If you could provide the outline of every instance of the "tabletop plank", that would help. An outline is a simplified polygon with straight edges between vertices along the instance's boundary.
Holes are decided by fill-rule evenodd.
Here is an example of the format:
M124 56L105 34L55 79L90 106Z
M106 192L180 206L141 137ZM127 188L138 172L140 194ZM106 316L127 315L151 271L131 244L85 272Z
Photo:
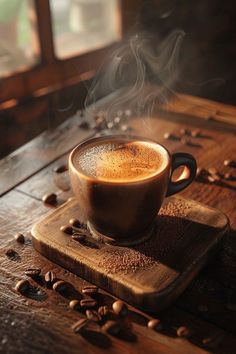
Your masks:
M48 165L60 156L69 151L81 141L93 135L93 129L86 130L79 127L80 118L77 114L75 116L69 119L55 129L44 132L34 139L9 155L0 161L0 195L2 195L43 168Z

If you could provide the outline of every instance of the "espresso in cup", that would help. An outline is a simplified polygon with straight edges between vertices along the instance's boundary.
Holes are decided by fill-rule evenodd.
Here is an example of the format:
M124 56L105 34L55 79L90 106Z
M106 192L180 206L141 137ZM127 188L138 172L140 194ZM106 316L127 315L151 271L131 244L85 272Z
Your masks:
M131 244L141 242L150 236L157 214L165 197L175 193L187 187L195 177L196 169L196 161L191 155L184 153L178 153L171 156L163 146L154 141L138 137L110 136L94 138L80 144L71 153L69 159L69 169L72 187L79 204L87 219L90 230L95 236L114 241L119 244ZM174 169L182 165L186 166L183 176L176 182L171 182L171 175Z

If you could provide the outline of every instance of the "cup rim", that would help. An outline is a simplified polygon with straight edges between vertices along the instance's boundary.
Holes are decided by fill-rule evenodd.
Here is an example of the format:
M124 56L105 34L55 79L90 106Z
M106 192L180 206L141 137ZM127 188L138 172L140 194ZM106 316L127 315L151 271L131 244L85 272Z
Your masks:
M113 135L93 137L85 140L80 143L70 152L69 157L69 170L72 170L76 174L85 179L91 182L97 183L117 185L131 185L140 183L144 183L154 179L158 176L160 176L165 173L166 169L170 166L171 160L171 155L167 148L163 145L156 141L152 139L136 135L120 135L122 134L117 135L113 134ZM91 176L83 172L75 167L73 163L73 156L81 147L94 142L98 141L105 141L110 139L135 140L146 142L150 142L160 146L166 151L167 155L167 162L165 167L159 172L155 174L145 178L134 180L129 181L115 180L105 180Z

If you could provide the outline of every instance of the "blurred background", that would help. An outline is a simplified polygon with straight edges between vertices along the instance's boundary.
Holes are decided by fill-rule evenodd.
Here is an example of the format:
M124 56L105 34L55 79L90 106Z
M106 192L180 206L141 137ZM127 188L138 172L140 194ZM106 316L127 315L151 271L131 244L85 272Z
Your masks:
M175 92L182 92L234 105L236 101L236 91L234 87L236 76L236 1L204 0L193 1L186 0L83 0L0 0L0 153L2 158L46 129L52 129L83 108L88 89L96 71L122 40L134 33L144 31L152 34L154 39L166 38L174 29L183 30L185 34L178 59L178 79L175 84Z

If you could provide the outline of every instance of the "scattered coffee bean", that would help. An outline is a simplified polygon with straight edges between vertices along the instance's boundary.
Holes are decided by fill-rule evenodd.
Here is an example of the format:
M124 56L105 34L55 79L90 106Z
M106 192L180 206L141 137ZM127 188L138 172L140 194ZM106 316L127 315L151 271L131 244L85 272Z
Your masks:
M56 281L56 275L53 271L49 271L45 274L44 278L45 282L48 287L51 287Z
M212 177L213 177L215 182L221 181L221 176L217 173L218 174L213 174Z
M81 225L80 221L76 218L73 218L69 220L69 224L74 227L78 228L82 226Z
M178 337L182 337L189 338L191 336L191 332L189 328L185 326L182 326L178 328L177 331L177 335Z
M86 238L87 237L83 234L78 233L74 233L72 236L72 240L73 239L76 241L80 242L84 242Z
M207 180L211 183L215 183L216 182L216 178L215 180L214 176L211 175L207 177Z
M45 204L54 205L57 203L57 195L54 193L47 193L49 194L45 194L42 198L42 200Z
M63 173L68 170L68 166L65 164L61 165L59 165L54 168L53 171L56 173Z
M158 319L153 319L149 321L147 325L148 327L149 328L157 331L161 331L163 328L163 326L160 320Z
M224 165L227 166L232 167L236 167L236 162L233 160L224 160Z
M18 290L18 292L23 294L24 293L28 291L30 287L30 284L28 280L23 279L17 282L15 288L17 292Z
M223 177L224 177L225 180L234 180L235 179L234 176L230 173L225 173Z
M119 333L121 329L120 323L116 321L110 320L108 321L103 325L102 329L106 332L111 335L115 335L119 334Z
M169 140L173 139L173 134L172 134L168 132L166 132L165 134L164 132L164 136L163 134L164 139Z
M80 301L75 299L76 300L71 300L69 303L69 307L74 310L79 310L81 309L80 305Z
M117 316L125 317L128 313L128 308L126 304L122 301L120 300L115 301L112 305L112 308L115 314L119 315Z
M83 299L81 300L80 301L80 306L83 308L92 308L96 306L97 305L97 301L93 299Z
M30 277L36 277L40 275L41 271L41 269L39 268L30 268L25 270L25 275L29 276Z
M23 234L19 233L17 233L14 237L17 242L23 244L24 244L25 240L25 238Z
M187 128L184 128L180 129L180 134L183 135L189 135L189 130L185 129Z
M12 259L14 259L18 258L18 253L13 249L8 249L5 254L6 254L6 256Z
M107 124L107 128L110 129L111 129L115 126L114 125L112 122L108 122Z
M98 312L94 310L88 310L90 309L86 310L86 315L88 319L95 322L99 322L101 321L101 317L99 313Z
M68 285L65 281L61 280L57 281L53 284L53 290L54 290L60 293L61 292L65 292L63 291L67 290Z
M218 174L218 172L216 168L212 167L213 168L210 168L207 170L210 175L214 175Z
M98 308L98 312L100 316L104 317L109 313L109 309L107 305L103 305L105 306L101 306Z
M194 137L200 137L201 135L201 131L198 129L191 131L191 136Z
M73 228L69 225L65 225L60 227L60 232L61 230L64 234L65 233L69 235L72 235L73 233Z
M87 286L82 289L82 293L85 295L87 295L92 296L97 294L98 292L98 287L94 285L90 285L88 286Z
M85 130L88 130L90 127L89 123L85 121L84 121L80 123L79 126L81 128Z
M87 325L88 323L88 319L84 318L81 318L81 319L77 321L77 322L73 324L71 328L72 328L72 329L75 333L79 333L83 331Z

